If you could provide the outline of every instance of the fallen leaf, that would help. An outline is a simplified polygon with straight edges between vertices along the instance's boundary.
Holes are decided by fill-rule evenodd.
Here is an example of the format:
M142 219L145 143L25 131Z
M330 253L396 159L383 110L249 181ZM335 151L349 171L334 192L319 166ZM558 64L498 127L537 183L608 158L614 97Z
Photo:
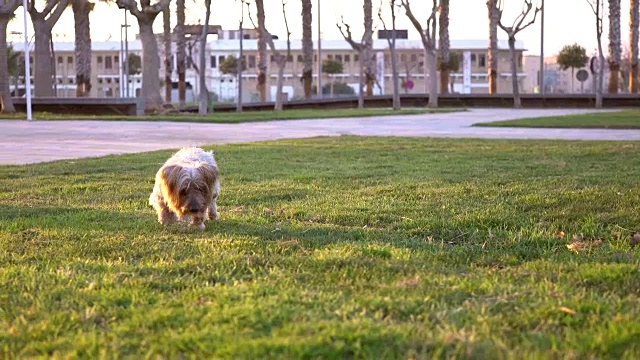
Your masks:
M572 309L563 306L558 309L559 311L574 315L575 313L576 315L576 311Z
M578 252L585 249L586 245L584 243L577 241L575 241L571 243L566 245L569 250L577 253Z
M564 239L565 235L566 234L562 231L557 231L555 235L556 235L556 237L560 239Z

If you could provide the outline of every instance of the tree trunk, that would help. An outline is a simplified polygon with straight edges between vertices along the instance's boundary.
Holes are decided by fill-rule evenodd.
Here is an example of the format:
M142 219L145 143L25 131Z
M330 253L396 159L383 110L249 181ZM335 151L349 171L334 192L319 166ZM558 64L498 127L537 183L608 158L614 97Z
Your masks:
M598 81L596 95L596 108L602 108L603 104L603 98L604 76L604 66L605 58L603 52L601 41L601 35L598 38L598 48L599 60Z
M0 98L2 109L2 113L14 113L15 111L10 92L7 45L6 37L7 29L7 25L11 17L8 15L3 14L0 18Z
M87 0L75 0L71 3L74 16L75 44L75 57L76 79L76 97L86 97L90 95L91 85L91 66L92 52L89 15L95 5Z
M434 108L438 108L438 90L437 67L437 63L436 50L433 48L426 50L427 57L429 80L429 94L428 107Z
M149 20L142 21L138 19L140 31L140 38L143 44L142 85L142 95L145 105L145 111L155 112L162 109L162 99L160 95L160 83L159 74L160 63L157 40L153 32L153 20Z
M312 18L312 7L311 0L302 0L302 39L303 61L303 70L302 77L304 92L304 96L307 100L311 98L312 86L313 56Z
M575 80L574 72L575 68L572 67L571 70L571 93L573 94L575 93L574 86L574 78Z
M515 42L516 40L514 36L510 36L508 40L511 60L512 89L514 101L514 108L518 109L522 107L521 102L519 91L518 81L517 74L517 54L515 48Z
M440 91L444 94L448 93L448 88L450 72L449 66L450 58L450 49L449 26L449 0L440 0L439 17L439 39L440 61Z
M283 110L282 94L283 94L282 90L283 86L284 76L284 71L286 64L286 56L283 56L280 60L279 58L277 63L278 67L278 70L276 96L274 108L275 111L279 111Z
M621 58L621 0L609 0L609 64L610 74L608 86L608 93L618 93L619 89L619 77Z
M630 51L629 55L630 61L629 88L629 92L632 94L636 94L639 89L639 72L638 74L639 66L638 67L639 49L638 47L640 31L639 32L640 24L640 0L630 0L630 26L629 37Z
M363 41L364 49L363 53L365 68L367 90L367 96L372 96L376 77L376 62L373 57L373 31L372 8L372 0L364 0L363 11L364 9L364 28Z
M258 66L258 78L257 89L261 102L265 102L267 98L266 84L267 76L267 40L262 31L258 31L258 56L257 60ZM263 0L256 0L257 15L258 21L258 29L265 29L265 16Z
M55 95L52 85L53 77L53 68L51 60L51 50L50 46L51 38L51 29L46 23L44 18L36 17L35 19L32 17L35 35L35 47L34 80L34 97L54 97Z
M199 106L199 115L203 116L207 115L207 109L209 98L206 82L206 41L208 34L208 28L210 20L211 9L211 0L205 0L205 9L206 7L205 18L202 33L200 40L199 67L200 67L199 76L200 97ZM240 63L243 59L239 59Z
M172 53L171 49L171 45L170 8L168 7L162 11L163 15L163 34L164 56L164 77L165 97L165 101L168 105L172 103L172 79L171 75L172 71L171 62Z
M489 81L489 94L497 94L498 68L498 24L500 16L499 12L496 9L496 0L490 0L487 2L489 19L489 36L488 57L489 71L488 75Z
M178 98L179 102L178 107L180 109L184 109L186 105L186 41L184 32L185 20L185 0L177 0L176 5L176 26L175 30L176 34L176 43L177 47L176 52L176 66L178 78Z
M361 45L358 50L359 64L359 79L358 77L359 83L358 104L358 108L360 109L364 108L364 71L363 52L363 48Z

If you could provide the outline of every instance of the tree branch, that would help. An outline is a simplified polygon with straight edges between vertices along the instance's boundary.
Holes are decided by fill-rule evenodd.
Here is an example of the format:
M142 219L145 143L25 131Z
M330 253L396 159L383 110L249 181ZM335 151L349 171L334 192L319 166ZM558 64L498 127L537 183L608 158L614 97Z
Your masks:
M62 14L69 4L69 0L59 0L58 3L57 7L53 11L49 17L45 20L48 26L53 27L59 19ZM46 17L46 12L45 15Z
M122 7L129 11L132 15L139 19L143 16L143 14L138 8L138 6L137 1L133 0L116 0L116 4L120 7Z
M359 44L354 41L352 37L352 32L351 34L350 26L344 22L344 18L345 17L341 16L342 27L339 23L335 23L341 33L343 37L350 45L353 49L359 51L361 46L362 46L362 43ZM346 35L342 28L343 25L345 27Z
M435 44L433 42L435 38L431 33L426 33L420 23L412 12L410 6L409 0L401 0L401 5L405 8L405 12L407 16L416 29L419 33L425 49L433 49ZM432 10L432 14L429 19L430 21L433 16L435 18L435 14ZM434 0L435 4L437 0Z
M0 13L7 13L11 14L15 12L20 5L22 5L22 1L18 0L10 0L5 4L0 4Z

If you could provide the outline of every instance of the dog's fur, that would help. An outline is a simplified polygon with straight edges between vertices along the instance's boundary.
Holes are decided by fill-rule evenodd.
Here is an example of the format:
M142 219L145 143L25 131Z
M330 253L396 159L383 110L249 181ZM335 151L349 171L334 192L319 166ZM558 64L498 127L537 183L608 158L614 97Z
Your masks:
M157 211L159 224L166 225L178 220L183 221L191 220L191 224L202 230L205 228L204 222L206 218L216 220L219 216L216 203L220 190L219 171L212 152L205 152L202 148L191 147L181 149L166 161L156 174L154 187L149 199L149 203Z

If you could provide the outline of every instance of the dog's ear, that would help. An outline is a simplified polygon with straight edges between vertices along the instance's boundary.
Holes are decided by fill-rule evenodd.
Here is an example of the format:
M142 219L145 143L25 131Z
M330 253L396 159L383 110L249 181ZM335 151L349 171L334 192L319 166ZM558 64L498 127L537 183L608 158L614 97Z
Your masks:
M181 166L177 165L170 165L165 167L161 170L159 174L161 177L162 182L167 188L167 190L172 191L176 188L177 183L180 176L179 175L181 170Z
M208 186L214 184L214 183L219 176L219 172L217 167L213 166L201 166L197 168L200 175L204 181Z

